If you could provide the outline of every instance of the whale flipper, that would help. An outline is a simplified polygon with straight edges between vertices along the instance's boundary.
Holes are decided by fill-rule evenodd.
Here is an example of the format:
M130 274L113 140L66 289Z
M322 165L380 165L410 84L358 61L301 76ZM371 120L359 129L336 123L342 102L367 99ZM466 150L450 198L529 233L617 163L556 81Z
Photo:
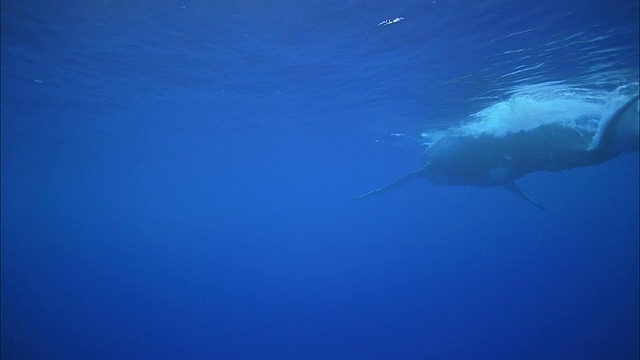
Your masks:
M639 144L639 124L640 122L638 110L639 106L639 97L636 95L630 99L622 106L610 117L605 122L598 132L594 137L591 149L598 155L608 157L612 157L627 151L637 151Z
M503 184L504 187L516 195L525 200L529 202L540 209L544 211L546 211L546 209L540 204L532 198L521 189L513 182L511 182Z
M385 192L391 191L404 185L422 176L422 172L424 168L420 169L408 174L392 183L359 196L357 199L359 200L365 198Z

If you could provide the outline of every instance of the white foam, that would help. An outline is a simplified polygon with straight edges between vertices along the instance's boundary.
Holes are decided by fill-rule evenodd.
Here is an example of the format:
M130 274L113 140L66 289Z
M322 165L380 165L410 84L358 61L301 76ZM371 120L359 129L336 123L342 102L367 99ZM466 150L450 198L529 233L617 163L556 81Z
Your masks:
M500 136L534 129L542 125L554 123L569 127L586 129L596 134L600 124L630 97L638 93L638 82L619 87L612 91L589 89L558 82L548 82L540 84L520 86L510 89L508 99L493 104L471 115L468 120L458 127L449 130L449 133L477 136L485 135ZM426 132L421 135L428 142L433 142L435 138L442 137L441 133Z

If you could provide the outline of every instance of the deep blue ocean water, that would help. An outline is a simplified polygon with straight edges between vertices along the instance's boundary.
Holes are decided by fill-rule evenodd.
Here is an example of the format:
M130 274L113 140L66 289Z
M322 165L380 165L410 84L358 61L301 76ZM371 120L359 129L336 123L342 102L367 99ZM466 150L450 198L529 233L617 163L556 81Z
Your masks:
M517 183L549 210L545 213L500 188L448 187L421 181L376 198L356 201L357 196L418 168L423 150L418 139L424 130L457 125L476 112L536 84L572 84L595 91L612 91L638 82L638 0L535 1L305 1L63 1L2 1L1 159L2 163L2 359L639 359L639 169L637 152L623 155L604 164L554 173L534 173ZM401 22L377 26L400 16Z

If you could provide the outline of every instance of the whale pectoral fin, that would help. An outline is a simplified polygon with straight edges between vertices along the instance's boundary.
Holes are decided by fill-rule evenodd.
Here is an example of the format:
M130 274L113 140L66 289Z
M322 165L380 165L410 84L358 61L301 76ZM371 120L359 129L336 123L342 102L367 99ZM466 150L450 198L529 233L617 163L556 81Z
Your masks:
M544 211L546 211L546 209L517 186L514 182L510 182L510 183L503 184L504 187L516 195L525 200L529 202L540 209Z
M601 126L601 128L594 138L591 148L596 154L611 157L626 151L637 151L639 144L639 126L640 122L639 115L639 97L636 95L630 99L622 106L609 118Z
M423 170L422 168L418 170L406 175L390 184L387 185L369 192L362 195L357 198L359 200L365 198L385 192L391 191L400 187L416 179L421 176Z

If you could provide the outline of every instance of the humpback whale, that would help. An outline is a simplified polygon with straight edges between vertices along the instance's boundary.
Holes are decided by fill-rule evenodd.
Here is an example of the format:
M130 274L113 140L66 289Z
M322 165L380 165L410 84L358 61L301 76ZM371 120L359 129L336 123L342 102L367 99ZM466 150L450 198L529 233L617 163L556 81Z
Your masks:
M455 131L449 131L433 143L425 152L422 166L417 170L408 174L392 183L361 195L358 200L395 189L419 178L425 178L435 184L452 185L466 185L482 187L501 186L544 211L544 207L528 195L515 184L516 180L530 173L541 171L558 171L603 163L623 153L639 151L639 132L638 95L634 95L595 126L571 126L561 122L547 122L533 128L505 134L487 133L483 134Z

